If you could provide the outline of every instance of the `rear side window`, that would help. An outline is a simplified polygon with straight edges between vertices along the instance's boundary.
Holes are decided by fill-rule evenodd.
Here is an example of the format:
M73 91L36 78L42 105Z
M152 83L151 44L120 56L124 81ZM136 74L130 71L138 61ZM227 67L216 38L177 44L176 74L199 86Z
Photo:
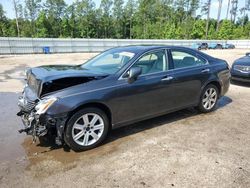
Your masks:
M193 55L189 53L175 50L173 50L171 51L174 65L175 70L177 68L183 68L187 67L203 65L206 64L206 61Z

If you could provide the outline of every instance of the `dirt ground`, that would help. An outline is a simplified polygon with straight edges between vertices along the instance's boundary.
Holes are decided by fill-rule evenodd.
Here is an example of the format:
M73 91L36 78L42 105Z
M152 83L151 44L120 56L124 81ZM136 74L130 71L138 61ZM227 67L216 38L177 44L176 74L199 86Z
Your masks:
M66 148L56 147L52 144L32 144L31 138L17 132L21 127L21 120L15 115L18 111L17 100L23 86L24 71L26 67L48 64L79 64L95 54L79 54L30 55L8 56L0 56L0 129L0 187L125 187L246 187L250 187L250 85L237 83L232 84L228 93L220 99L217 110L209 114L201 114L193 109L187 109L156 118L145 121L112 131L109 137L103 145L95 149L86 152L76 153ZM244 55L248 50L235 50L204 51L213 56L227 60L231 66L234 60Z

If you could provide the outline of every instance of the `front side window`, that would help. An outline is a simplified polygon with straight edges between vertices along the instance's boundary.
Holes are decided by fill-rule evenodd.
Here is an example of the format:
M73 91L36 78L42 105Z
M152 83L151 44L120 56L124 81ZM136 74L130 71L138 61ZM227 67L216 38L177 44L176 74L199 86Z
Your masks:
M165 50L159 50L161 51L151 52L146 54L141 57L132 67L141 67L142 69L142 75L153 73L160 72L168 70L168 62L167 62Z
M203 65L206 64L206 61L191 54L186 52L172 50L172 55L174 66L174 68L183 68L187 67Z

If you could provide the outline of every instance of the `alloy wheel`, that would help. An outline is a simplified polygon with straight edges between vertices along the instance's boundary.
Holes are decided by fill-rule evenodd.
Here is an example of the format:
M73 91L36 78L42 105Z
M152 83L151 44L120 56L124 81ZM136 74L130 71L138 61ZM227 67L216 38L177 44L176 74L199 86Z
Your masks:
M74 124L72 130L72 137L74 141L78 144L82 146L87 146L91 145L95 143L99 140L103 133L104 129L104 121L102 118L102 117L95 113L87 113L78 118L77 120Z
M209 110L213 108L216 103L217 99L217 91L213 88L208 88L204 94L203 96L202 103L203 107L207 110Z

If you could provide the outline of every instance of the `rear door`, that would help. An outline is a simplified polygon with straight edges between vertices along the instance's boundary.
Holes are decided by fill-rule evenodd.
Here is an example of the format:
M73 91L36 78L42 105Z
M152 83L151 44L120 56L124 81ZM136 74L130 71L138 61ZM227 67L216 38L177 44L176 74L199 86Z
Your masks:
M172 60L172 64L174 73L173 86L175 89L175 100L176 108L182 108L190 106L198 103L200 96L202 86L208 79L210 75L210 66L208 62L197 53L193 52L194 51L175 49L171 49L170 52Z

